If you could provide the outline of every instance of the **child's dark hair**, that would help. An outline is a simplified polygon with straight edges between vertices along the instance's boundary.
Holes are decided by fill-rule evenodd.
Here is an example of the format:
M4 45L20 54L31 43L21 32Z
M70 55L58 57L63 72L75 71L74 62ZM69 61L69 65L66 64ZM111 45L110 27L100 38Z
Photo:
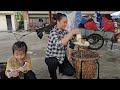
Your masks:
M12 48L13 52L14 55L14 51L17 50L22 51L20 50L25 50L25 54L27 51L27 46L25 42L21 41L16 41L18 42L15 42Z

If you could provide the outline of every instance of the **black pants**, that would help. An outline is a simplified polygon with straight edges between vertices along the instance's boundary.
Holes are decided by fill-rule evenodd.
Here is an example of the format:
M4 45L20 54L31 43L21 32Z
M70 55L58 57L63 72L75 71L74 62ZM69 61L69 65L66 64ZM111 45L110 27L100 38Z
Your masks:
M34 72L32 70L28 71L28 72L24 74L24 79L37 79ZM19 79L19 77L12 77L9 79Z
M59 64L58 60L56 59L58 58L52 57L49 58L46 58L45 61L46 65L47 64L50 75L51 78L53 79L57 79L57 75L56 72L58 65L59 67L59 72L64 74L65 75L72 76L74 74L74 70L71 64L68 60L66 56L62 64Z

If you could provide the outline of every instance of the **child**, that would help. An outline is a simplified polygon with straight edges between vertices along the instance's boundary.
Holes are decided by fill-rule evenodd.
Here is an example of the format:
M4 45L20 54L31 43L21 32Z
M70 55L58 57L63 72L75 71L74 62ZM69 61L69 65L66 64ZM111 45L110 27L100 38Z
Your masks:
M5 73L8 78L15 79L21 79L21 76L24 76L25 79L36 79L35 75L32 71L31 59L30 58L27 54L27 44L26 46L25 42L19 41L15 43L14 44L12 48L13 52L13 55L8 59L7 64L6 70Z

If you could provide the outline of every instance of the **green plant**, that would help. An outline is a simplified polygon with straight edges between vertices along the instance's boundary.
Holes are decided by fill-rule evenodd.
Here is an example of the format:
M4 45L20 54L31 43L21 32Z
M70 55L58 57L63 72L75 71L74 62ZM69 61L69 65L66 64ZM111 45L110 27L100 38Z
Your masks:
M24 22L22 21L19 22L19 27L17 28L22 29L24 28Z

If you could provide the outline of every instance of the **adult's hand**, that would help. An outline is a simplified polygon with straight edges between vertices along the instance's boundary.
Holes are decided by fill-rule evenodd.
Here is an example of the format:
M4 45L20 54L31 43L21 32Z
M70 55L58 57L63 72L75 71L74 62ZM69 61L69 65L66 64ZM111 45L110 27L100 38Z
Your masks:
M72 35L76 34L80 34L80 29L78 28L76 28L70 31L72 34Z
M68 55L68 59L71 63L72 59L72 55Z

